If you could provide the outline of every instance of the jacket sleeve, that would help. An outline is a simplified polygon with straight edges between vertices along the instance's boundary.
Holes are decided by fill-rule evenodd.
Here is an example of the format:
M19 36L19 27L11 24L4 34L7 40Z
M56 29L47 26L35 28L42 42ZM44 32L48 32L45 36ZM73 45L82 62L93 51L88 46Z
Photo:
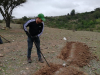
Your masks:
M41 31L42 32L37 35L39 36L43 33L44 27L44 22L42 22L43 26Z
M28 31L27 28L29 24L30 23L35 20L32 19L28 21L23 25L24 31Z
M34 22L34 19L32 19L28 21L23 25L24 31L25 31L27 36L30 37L31 37L30 33L28 32L27 27L29 26L29 22L30 24L33 20Z

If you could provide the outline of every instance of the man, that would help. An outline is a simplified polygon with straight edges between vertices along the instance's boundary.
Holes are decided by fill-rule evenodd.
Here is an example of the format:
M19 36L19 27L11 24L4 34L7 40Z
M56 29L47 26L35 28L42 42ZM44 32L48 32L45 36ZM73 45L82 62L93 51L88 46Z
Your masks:
M28 63L31 63L32 62L31 57L31 53L33 45L33 41L34 42L37 49L38 60L42 63L43 63L43 61L41 57L40 46L40 41L39 37L42 33L44 28L44 22L42 21L45 21L44 15L42 14L38 14L38 17L36 19L32 19L26 22L23 27L24 27L24 31L25 31L28 37L28 41L27 39L28 45L28 52L27 53ZM27 27L29 27L29 31L28 32Z
M0 44L3 44L3 42L0 36Z

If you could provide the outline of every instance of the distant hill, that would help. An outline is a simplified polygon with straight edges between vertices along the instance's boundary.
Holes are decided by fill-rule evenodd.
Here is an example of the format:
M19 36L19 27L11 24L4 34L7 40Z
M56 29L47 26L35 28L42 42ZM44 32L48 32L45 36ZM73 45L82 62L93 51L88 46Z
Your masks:
M100 8L95 8L97 9L93 9L95 10L93 11L81 13L75 13L75 12L74 8L70 13L66 14L68 15L58 16L53 17L55 16L48 17L44 17L46 18L45 25L49 27L56 28L64 29L71 30L85 30L89 31L87 30L92 31L96 31L94 30L99 31L100 31ZM13 19L12 21L13 23L22 24L26 22L28 20L32 18L33 17L29 18L28 18L25 16L20 19Z
M44 17L46 18L45 25L49 27L57 28L61 28L71 30L69 29L78 30L92 30L90 31L96 30L100 30L100 8L96 8L94 11L81 13L76 13L75 15L75 11L76 10L72 10L70 14L68 13L67 15L52 17L53 16L49 17ZM73 12L74 11L74 15L72 14Z

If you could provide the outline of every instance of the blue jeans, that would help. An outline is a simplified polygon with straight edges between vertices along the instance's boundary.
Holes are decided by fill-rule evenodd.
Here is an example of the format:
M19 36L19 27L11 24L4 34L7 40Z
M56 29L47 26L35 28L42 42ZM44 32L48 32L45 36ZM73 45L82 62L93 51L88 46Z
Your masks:
M28 41L27 39L28 45L28 49L27 58L31 58L31 53L33 45L33 41L34 42L37 49L37 52L38 58L41 58L40 45L40 41L39 37L36 37L33 39L29 37L28 36Z
M0 36L0 44L3 44L3 42Z

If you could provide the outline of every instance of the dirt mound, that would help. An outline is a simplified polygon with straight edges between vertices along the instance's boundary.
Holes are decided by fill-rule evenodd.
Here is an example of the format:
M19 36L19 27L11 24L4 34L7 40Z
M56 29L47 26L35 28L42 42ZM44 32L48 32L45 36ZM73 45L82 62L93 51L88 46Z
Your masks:
M67 42L66 45L62 50L60 54L60 56L58 56L60 59L68 61L69 60L70 60L70 64L74 64L80 67L82 67L88 64L91 59L91 52L89 51L89 47L85 44L78 42Z
M50 63L50 67L46 66L45 66L37 71L34 75L53 75L55 71L56 72L58 69L59 71L59 68L63 67L60 65Z
M77 69L70 67L65 67L67 68L64 67L62 68L60 68L57 72L56 71L54 75L86 75L86 73L82 72Z
M50 67L46 66L37 71L34 75L87 75L87 74L79 70L79 67L82 67L88 64L92 58L91 55L92 57L90 50L89 52L89 47L85 44L78 42L67 42L65 47L61 50L60 56L58 56L59 58L66 61L66 63L70 62L70 63L69 67L67 63L66 66L59 65L55 64L50 64Z
M50 64L50 67L46 66L42 68L39 70L34 74L32 75L87 75L85 73L78 70L79 69L75 69L72 67L64 67L61 65L54 64Z

